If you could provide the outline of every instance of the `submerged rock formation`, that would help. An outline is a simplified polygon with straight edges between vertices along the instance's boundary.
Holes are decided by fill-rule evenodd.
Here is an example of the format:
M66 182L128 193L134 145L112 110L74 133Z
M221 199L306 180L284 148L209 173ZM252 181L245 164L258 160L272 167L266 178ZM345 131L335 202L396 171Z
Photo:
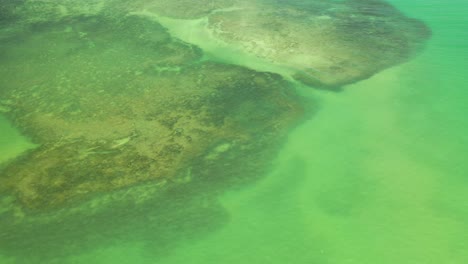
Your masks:
M227 188L251 181L263 174L288 129L305 115L302 100L295 94L291 86L279 75L254 71L242 67L201 60L202 52L196 47L172 38L158 23L135 16L116 18L101 16L78 16L55 22L35 24L25 34L4 40L0 45L3 56L0 72L1 100L5 114L25 135L30 137L39 147L6 164L0 172L0 192L4 208L0 212L1 233L5 235L0 245L8 253L36 247L38 251L47 252L47 248L63 252L81 245L89 232L97 232L107 224L111 230L105 228L108 236L120 234L130 226L139 225L132 215L146 207L155 210L151 217L164 219L166 214L192 219L180 212L217 210L214 195ZM64 229L80 228L78 218L87 222L86 232L76 231L77 242L69 245L56 245L55 238L68 236ZM110 219L99 215L111 213L113 209L128 212L113 224L107 223ZM105 236L96 235L95 241L103 242ZM31 234L40 234L41 238L30 239ZM179 196L174 202L170 197ZM48 233L40 233L46 227Z
M85 1L69 0L59 2L36 0L24 0L27 2L15 11L28 21L55 20L72 15L94 15L101 12L127 14L133 12L143 12L163 17L178 19L183 23L189 20L204 20L200 24L207 35L213 39L204 39L200 42L212 41L232 47L241 55L245 54L262 60L266 63L273 64L282 68L277 72L317 88L337 89L344 85L365 79L382 70L406 61L419 52L432 33L423 22L406 16L390 4L382 0L297 0L293 1L275 0L206 0L202 1L174 0L151 1L147 0L126 1L118 0L89 0Z
M407 17L386 2L376 0L366 1L359 0L339 1L320 1L266 1L243 8L213 13L209 18L209 28L214 35L227 43L239 46L242 51L253 54L275 64L282 65L290 70L293 78L314 87L325 88L337 88L350 83L367 78L384 69L405 61L421 50L430 33L427 27L420 21Z
M288 76L316 88L337 89L344 85L368 78L378 72L387 68L404 62L411 58L421 50L431 34L430 30L423 22L406 16L387 2L379 0L346 0L342 1L322 0L299 0L293 1L273 0L241 1L220 1L199 1L194 5L190 5L184 1L141 1L132 7L136 10L141 10L161 16L182 19L201 19L207 21L199 24L204 27L205 34L212 37L212 41L232 47L241 55L246 54L263 60L267 63L280 67L279 73Z
M244 0L178 1L67 0L63 1L19 0L0 7L0 111L26 136L39 146L0 167L0 252L24 257L33 256L55 257L106 243L113 239L138 240L158 244L151 248L163 254L166 249L160 245L171 245L180 237L189 237L221 225L227 218L215 198L226 189L250 182L264 174L271 164L288 131L311 111L310 103L295 94L292 81L300 81L315 87L334 88L368 77L381 70L405 61L419 50L430 33L421 22L408 18L391 6L379 0L317 1ZM238 56L250 56L278 67L268 73L252 67L212 61L206 54L214 52L174 37L161 23L166 18L182 21L201 21L202 30L221 45L231 46ZM25 262L39 263L37 259Z

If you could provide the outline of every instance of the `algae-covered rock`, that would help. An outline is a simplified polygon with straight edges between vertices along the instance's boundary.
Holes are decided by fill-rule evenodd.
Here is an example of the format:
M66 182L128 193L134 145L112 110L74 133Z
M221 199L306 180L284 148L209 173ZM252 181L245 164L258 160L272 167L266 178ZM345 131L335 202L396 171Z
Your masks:
M16 193L25 206L32 208L52 207L93 192L117 189L152 179L163 180L174 177L180 171L186 170L189 163L219 142L228 142L237 148L266 133L272 134L278 129L283 129L299 115L300 105L288 90L288 85L277 75L257 72L239 67L199 61L201 54L197 48L170 38L166 31L156 23L133 17L112 21L103 18L78 18L39 28L19 45L4 45L11 57L1 72L3 85L8 88L2 91L2 96L9 101L12 109L8 114L16 125L41 146L22 158L20 167L13 163L3 171L1 189ZM38 44L43 45L41 49L30 49ZM15 60L14 55L21 56L21 61Z
M17 15L16 14L16 8L20 5L21 5L23 1L21 0L0 0L0 24L5 23L11 22L11 21L16 19Z
M254 2L241 8L217 12L210 15L208 27L212 34L227 43L240 47L241 51L251 54L287 68L295 79L316 87L334 88L367 78L384 69L407 60L420 51L430 34L429 29L420 21L407 17L391 5L383 1L376 0L364 1L360 0L338 1L320 0L322 1L266 1Z
M12 38L0 43L5 58L0 69L0 98L10 108L5 114L17 128L39 146L4 165L0 171L0 197L7 197L8 209L0 211L0 251L23 256L25 247L48 257L72 252L86 244L105 244L112 237L152 236L153 241L174 242L181 229L189 232L217 225L226 218L214 197L227 188L251 181L264 174L286 132L305 115L302 100L295 94L290 84L277 74L259 72L242 67L202 60L202 51L194 46L172 38L160 24L140 17L78 16L47 23L35 23L18 38ZM73 237L72 242L62 244L56 241ZM188 227L174 230L174 222ZM109 224L109 219L118 215L118 219Z
M179 28L192 19L205 22L196 24L204 28L197 30L211 38L202 40L195 44L201 45L205 42L217 42L229 46L241 56L248 55L279 67L277 72L318 88L335 88L367 78L380 71L408 60L420 51L431 34L427 26L421 21L408 17L384 0L346 0L342 1L322 0L296 0L292 1L272 0L204 0L200 1L174 0L151 1L147 0L126 1L118 0L89 0L83 1L71 0L61 1L28 0L17 9L25 21L48 21L74 15L94 15L98 13L117 14L123 15L134 12L143 12L147 14L154 14L159 18L167 17L180 20ZM210 54L215 54L216 44L204 46Z
M224 223L228 218L216 199L224 190L250 182L264 174L270 166L288 131L309 112L304 99L294 94L292 78L315 87L334 88L366 78L379 71L407 60L419 51L430 33L422 22L409 18L387 3L379 0L316 1L244 0L187 1L68 0L63 1L29 0L4 2L9 4L0 8L2 28L0 32L0 111L26 136L39 146L0 166L0 249L3 253L25 257L25 263L40 263L38 259L30 260L29 256L55 257L119 240L144 242L154 251L162 254L180 239L203 233ZM254 58L262 63L252 64L242 60L220 62L221 53L211 46L175 35L174 24L189 34L201 32L205 40L232 48L227 57ZM179 25L192 25L200 28L186 30ZM263 63L276 66L266 70L261 67Z
M135 2L128 10L141 11L147 14L156 14L159 19L166 17L180 19L168 27L184 28L185 25L202 27L193 30L196 34L209 36L203 39L194 36L189 32L189 36L185 36L186 41L193 41L215 55L218 46L228 46L240 56L248 55L279 67L277 72L318 88L336 89L344 85L365 79L387 68L404 62L411 58L421 50L431 34L427 26L421 21L408 17L390 4L381 0L346 0L342 1L322 0L296 0L292 1L272 0L247 1L243 0L220 1L199 1L188 3L182 0L176 1L142 1ZM189 24L187 20L198 19L199 22ZM249 63L245 61L232 60L236 64Z

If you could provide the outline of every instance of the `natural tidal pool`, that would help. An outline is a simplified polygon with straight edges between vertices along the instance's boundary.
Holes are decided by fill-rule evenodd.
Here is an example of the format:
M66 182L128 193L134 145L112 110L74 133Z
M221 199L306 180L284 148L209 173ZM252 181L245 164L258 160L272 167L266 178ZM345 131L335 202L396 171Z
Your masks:
M59 263L282 263L349 264L384 263L460 264L468 262L468 164L467 76L464 72L468 65L467 3L463 1L299 0L224 0L202 1L174 0L88 0L82 1L0 0L0 264Z

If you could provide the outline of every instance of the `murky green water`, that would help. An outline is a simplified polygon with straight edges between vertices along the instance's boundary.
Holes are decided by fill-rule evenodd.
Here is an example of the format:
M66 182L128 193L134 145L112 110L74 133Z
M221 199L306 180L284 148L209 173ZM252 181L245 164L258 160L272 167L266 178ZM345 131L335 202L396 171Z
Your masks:
M432 36L418 55L390 68L386 65L370 78L346 85L341 93L310 87L294 74L300 68L313 73L302 61L240 47L228 37L222 40L204 35L195 6L188 11L181 7L174 10L192 13L191 20L153 11L166 10L154 1L139 1L145 7L135 11L139 16L159 24L130 20L83 18L54 22L40 22L27 31L8 24L3 25L0 52L2 111L5 117L0 118L2 170L0 176L0 263L315 263L319 264L366 263L441 263L460 264L468 262L468 163L467 74L468 61L467 4L463 1L407 1L391 0L392 4L409 16L423 20L432 31ZM344 70L338 79L318 74L318 78L327 85L355 79L355 70ZM367 72L366 59L349 68ZM89 16L100 1L90 1L85 12ZM321 67L321 62L303 55L303 59ZM79 12L69 8L62 12ZM248 70L231 64L253 68ZM371 8L376 1L367 1Z

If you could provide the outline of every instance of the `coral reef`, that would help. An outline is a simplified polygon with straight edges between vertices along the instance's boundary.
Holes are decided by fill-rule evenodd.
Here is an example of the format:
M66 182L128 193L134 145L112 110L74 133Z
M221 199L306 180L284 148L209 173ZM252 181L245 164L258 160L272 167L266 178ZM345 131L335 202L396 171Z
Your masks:
M430 29L421 21L408 17L387 2L380 0L350 0L342 1L320 0L303 0L297 1L266 0L250 1L236 0L220 1L200 1L188 4L184 1L136 1L131 7L127 6L128 10L142 11L160 16L186 20L195 19L206 19L205 33L219 43L223 43L236 49L241 54L246 54L262 59L267 63L278 65L283 68L279 73L291 76L295 79L316 88L339 89L344 85L368 78L378 72L390 67L404 62L420 52L431 35Z
M423 45L430 35L429 29L420 21L408 18L388 3L376 0L368 1L325 1L263 1L246 5L242 8L213 13L209 18L209 30L217 37L227 43L238 46L242 51L264 59L268 61L291 69L294 78L317 88L335 88L367 78L384 69L405 61L421 50Z
M158 23L139 17L78 16L65 18L56 22L34 23L23 35L5 39L0 45L4 58L0 72L0 95L4 113L22 133L40 146L5 165L0 172L0 197L4 197L0 217L2 240L0 248L11 254L27 248L48 255L73 251L85 243L98 244L113 236L117 237L134 225L134 233L148 233L137 226L144 222L158 230L153 235L163 232L160 221L174 214L190 222L194 218L182 214L215 210L214 219L225 218L217 205L215 195L229 187L250 182L264 173L287 131L304 116L305 106L290 85L280 75L255 71L241 67L202 60L202 51L196 47L173 38ZM70 233L65 230L73 230L74 243L62 244L54 242L55 238L69 239ZM140 219L131 216L141 211L150 208L156 215L151 214ZM119 214L119 220L109 224L109 216ZM32 233L41 238L30 240ZM89 242L91 232L98 233ZM191 223L212 221L200 219ZM149 223L147 217L158 223Z
M181 237L189 237L222 225L228 219L216 199L224 190L250 183L266 173L289 130L310 113L313 105L295 93L291 78L314 87L332 89L366 78L379 71L405 61L421 49L430 32L422 22L407 17L390 5L380 0L308 1L257 0L173 1L74 0L56 1L36 0L0 1L0 111L26 136L39 146L0 166L0 252L25 257L26 263L41 263L37 260L26 260L30 256L54 257L118 240L124 237L126 241L145 239L163 254L167 250L160 245L173 245ZM234 47L241 54L248 54L285 70L266 72L237 65L212 61L205 55L210 51L176 38L156 19L164 17L187 21L205 21L203 30L218 41ZM142 11L157 18L140 15Z
M142 11L159 16L185 20L207 19L205 31L217 40L237 48L239 52L251 55L273 64L283 67L283 72L304 83L317 88L337 89L344 85L365 79L382 70L406 61L419 52L432 33L423 22L406 16L390 4L382 0L350 0L342 1L320 0L315 1L301 0L290 1L272 0L247 1L243 0L168 1L157 1L139 0L130 2L118 0L91 0L83 1L69 0L57 2L38 0L28 0L14 12L22 16L24 21L46 21L57 20L70 15L94 15L98 13L119 14L123 15L133 12Z

